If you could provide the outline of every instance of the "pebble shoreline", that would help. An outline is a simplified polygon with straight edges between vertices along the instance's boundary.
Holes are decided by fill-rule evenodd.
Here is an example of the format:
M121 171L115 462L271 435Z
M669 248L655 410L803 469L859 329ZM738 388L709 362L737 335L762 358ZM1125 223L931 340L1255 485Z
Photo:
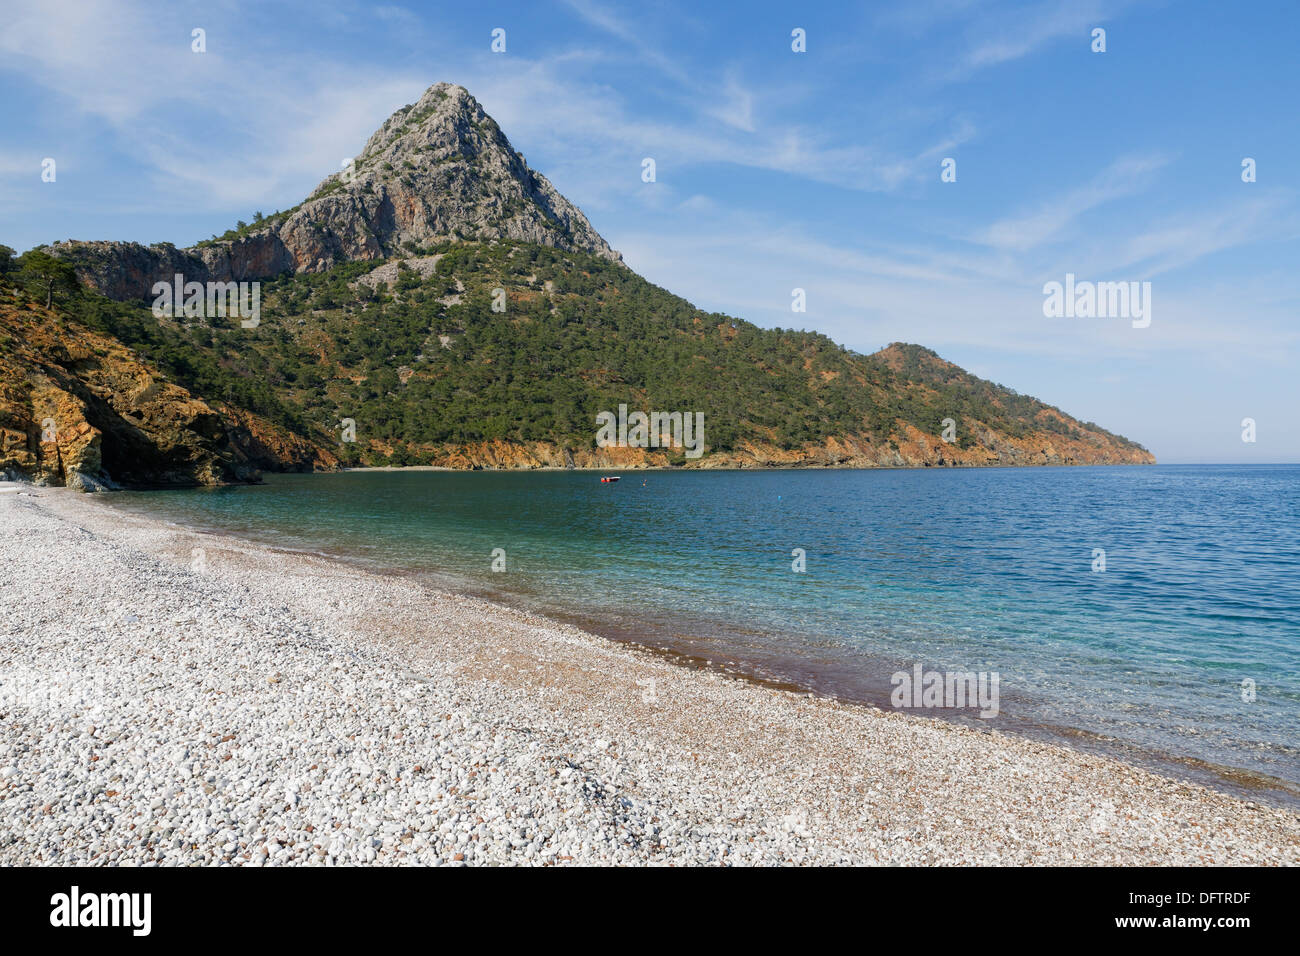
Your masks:
M446 864L1300 864L1300 815L1054 744L782 691L683 667L532 614L314 556L282 551L119 512L106 500L59 489L0 484L0 864L265 865Z

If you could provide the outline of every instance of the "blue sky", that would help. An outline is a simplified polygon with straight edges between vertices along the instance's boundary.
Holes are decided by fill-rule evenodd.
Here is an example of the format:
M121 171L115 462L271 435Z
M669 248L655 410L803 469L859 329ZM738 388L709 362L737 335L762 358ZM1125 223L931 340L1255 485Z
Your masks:
M1192 2L990 2L929 0L892 4L530 2L526 3L69 2L4 3L0 7L0 242L22 249L62 238L197 242L253 214L295 205L390 114L439 80L463 84L481 101L532 166L547 175L640 274L702 306L771 326L817 329L862 352L899 340L925 344L959 365L1145 443L1162 462L1300 462L1300 123L1297 119L1300 6L1289 0L1238 7ZM1043 285L1069 273L1082 280L1151 282L1151 326L1136 330L1126 318L1045 318ZM806 289L807 312L791 313L791 289ZM656 159L657 182L641 182L642 158ZM1241 420L1257 420L1257 442L1241 442ZM206 30L207 53L191 52L191 30ZM492 29L506 30L506 53L490 52ZM43 158L57 160L57 182L41 182ZM1256 160L1257 182L1241 182L1242 158ZM940 182L941 161L956 160L957 182ZM791 51L793 28L806 30L807 53ZM1106 53L1091 51L1095 27L1106 29Z

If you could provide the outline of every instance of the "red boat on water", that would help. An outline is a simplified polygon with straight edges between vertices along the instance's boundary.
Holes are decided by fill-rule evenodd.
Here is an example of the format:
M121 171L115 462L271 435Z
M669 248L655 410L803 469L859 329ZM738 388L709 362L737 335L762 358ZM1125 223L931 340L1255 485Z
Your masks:
M620 480L621 476L604 476L600 479L602 483L608 483L617 482Z

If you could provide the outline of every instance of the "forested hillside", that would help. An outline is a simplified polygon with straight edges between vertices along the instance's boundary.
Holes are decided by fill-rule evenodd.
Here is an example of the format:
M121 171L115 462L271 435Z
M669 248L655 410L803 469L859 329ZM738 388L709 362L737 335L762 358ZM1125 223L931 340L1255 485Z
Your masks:
M893 344L872 355L854 354L819 333L758 327L735 317L702 311L633 273L578 209L516 153L500 128L464 88L442 82L391 115L346 168L326 178L304 202L188 248L109 241L65 241L22 254L0 246L1 330L1 469L85 484L247 480L259 470L419 464L453 467L631 467L896 466L1145 463L1154 460L1141 446L999 385L977 379L921 346ZM633 411L702 415L703 454L688 456L684 448L598 447L597 414ZM153 308L154 286L177 278L200 289L240 282L260 295L259 317L252 323L213 309ZM41 422L61 415L77 419L78 450L47 441Z
M1141 447L1006 388L974 378L920 346L896 344L873 355L854 354L818 333L761 328L725 315L703 313L610 259L528 243L492 241L435 245L383 264L352 262L321 273L286 275L263 283L260 325L244 329L237 318L156 318L144 302L115 302L83 289L69 289L57 305L71 320L118 340L196 396L253 413L351 464L533 467L615 463L695 465L886 465L1063 463L1150 460ZM622 404L634 409L704 413L706 454L693 462L679 449L598 449L594 416ZM343 442L342 420L355 422L355 442ZM954 441L942 441L943 420L951 418Z

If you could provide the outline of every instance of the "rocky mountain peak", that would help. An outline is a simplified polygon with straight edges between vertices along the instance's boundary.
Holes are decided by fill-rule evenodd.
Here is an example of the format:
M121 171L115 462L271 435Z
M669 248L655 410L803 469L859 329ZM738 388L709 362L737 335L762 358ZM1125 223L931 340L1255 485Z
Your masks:
M326 178L301 205L225 237L182 250L166 244L147 247L131 243L58 243L52 250L73 260L83 281L113 299L146 298L154 282L171 279L176 271L198 282L261 279L288 272L322 272L343 261L384 259L443 241L505 239L538 243L569 251L584 251L615 261L622 261L577 207L564 198L544 176L530 169L492 118L464 87L442 82L429 87L417 102L395 111L372 136L352 162Z
M404 144L410 144L406 149L417 151L430 148L460 147L451 152L466 154L465 147L476 147L482 138L476 127L491 120L478 102L463 86L443 82L429 87L417 102L398 109L374 132L357 158L361 164L388 151L401 151ZM508 148L503 135L499 140Z
M351 165L327 178L296 214L327 223L342 214L344 223L357 220L371 224L385 254L447 238L484 239L500 238L535 242L559 248L584 251L617 261L620 257L592 227L586 217L542 176L530 169L495 122L464 87L441 82L430 87L417 102L395 112L375 132ZM372 244L358 236L348 258L374 258Z

